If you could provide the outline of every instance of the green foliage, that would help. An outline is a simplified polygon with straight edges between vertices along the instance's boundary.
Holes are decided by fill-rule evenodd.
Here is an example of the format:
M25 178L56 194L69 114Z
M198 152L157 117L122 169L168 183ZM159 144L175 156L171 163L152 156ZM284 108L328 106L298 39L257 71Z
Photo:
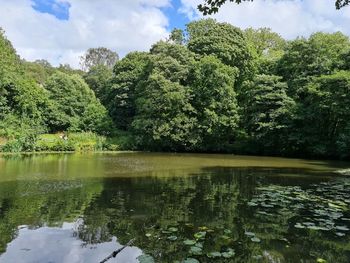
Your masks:
M51 131L62 131L66 130L73 131L89 131L103 133L108 132L108 128L111 124L108 117L106 110L96 98L93 92L79 75L69 75L59 72L57 72L48 79L45 86L48 91L49 97L52 103L51 108L51 114L49 122Z
M107 48L103 47L100 47L96 48L91 48L87 50L85 54L81 57L81 63L82 69L88 71L93 67L102 65L110 69L112 69L115 64L119 59L119 57L117 53Z
M95 134L90 132L85 132L83 133L71 133L65 134L65 138L63 134L43 134L39 136L34 148L35 151L75 151L79 152L92 151L100 151L104 149L105 141L106 143L106 138Z
M238 75L239 70L225 65L218 59L212 56L208 56L202 58L192 66L189 81L193 96L192 105L196 112L197 119L196 132L201 141L197 150L214 151L225 151L229 150L229 143L233 141L237 132L239 115L238 114L238 108L234 88L235 80Z
M309 37L288 41L267 28L241 30L229 24L219 23L213 19L202 19L188 24L185 30L173 29L168 40L155 43L148 52L132 52L119 61L115 52L103 48L89 49L82 61L87 72L72 69L69 65L60 65L57 69L44 60L29 62L22 61L1 30L0 34L0 136L2 149L8 151L51 150L130 150L225 152L339 158L349 158L350 136L348 98L350 63L350 38L340 33L315 33ZM44 139L37 143L37 137L44 132L91 132L109 137L99 142L76 143L59 140L49 146ZM214 9L218 1L211 1Z
M217 57L225 64L239 69L240 77L243 77L250 74L254 71L252 63L252 55L242 31L238 28L226 23L219 23L212 19L204 19L192 22L187 25L188 43L188 49L195 53L203 56L208 55L213 55Z
M174 29L173 29L169 37L169 41L171 41L171 42L176 44L180 44L180 45L184 43L185 39L183 30L176 28Z
M126 130L130 128L131 123L135 114L135 94L137 85L143 80L145 79L145 70L149 63L149 55L146 53L138 52L134 52L129 54L124 58L116 63L114 70L114 76L111 81L111 86L108 95L107 107L114 122L117 127L122 130Z
M343 71L327 76L323 76L316 78L306 86L307 92L303 104L300 106L298 115L300 119L297 126L297 135L301 136L297 138L297 143L301 145L301 149L310 154L321 156L349 158L350 148L350 127L348 121L350 117L350 71Z
M109 88L113 74L113 71L106 66L104 65L96 65L98 66L91 67L89 71L84 75L84 79L85 81L94 92L97 98L105 105L107 104L109 98L108 97Z
M33 151L37 140L37 135L42 132L46 129L39 123L35 123L34 119L26 118L20 118L12 114L8 114L0 123L0 137L7 138L5 145L0 145L0 151L7 152L12 152Z
M287 94L287 84L281 81L281 77L270 75L257 75L253 81L246 83L245 90L243 96L244 103L243 112L243 124L248 135L254 146L252 149L246 149L251 152L262 154L285 153L288 142L286 139L288 135L291 124L295 103Z
M276 65L284 53L287 43L278 33L272 32L270 28L261 28L257 29L249 28L244 31L245 36L255 58L258 68L259 74L274 74L276 69Z
M277 66L277 73L282 76L286 80L288 81L294 93L300 92L300 82L304 83L309 80L310 76L319 76L323 74L330 74L340 66L343 62L342 54L350 49L350 42L348 37L339 32L331 34L327 33L316 33L311 35L309 39L299 39L292 41L289 43L285 53L282 57Z
M144 84L147 88L140 92L136 102L136 116L132 123L133 130L136 136L137 142L141 147L145 149L178 151L181 150L190 150L192 145L196 143L196 139L193 139L191 134L196 120L193 116L195 111L189 102L190 96L189 90L177 82L172 82L162 75L155 68L155 72L151 74Z

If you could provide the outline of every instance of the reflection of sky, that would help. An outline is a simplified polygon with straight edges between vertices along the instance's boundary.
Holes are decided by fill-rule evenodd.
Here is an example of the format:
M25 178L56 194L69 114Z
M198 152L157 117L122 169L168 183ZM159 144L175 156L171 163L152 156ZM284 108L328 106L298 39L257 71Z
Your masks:
M81 240L73 236L73 232L74 224L70 223L65 223L62 228L44 227L35 230L31 230L27 228L23 228L19 230L18 237L8 244L7 251L0 256L0 263L7 263L12 262L19 263L94 263L99 262L121 246L116 240L115 238L110 242L103 243L95 245L82 246L83 244ZM137 257L143 253L138 247L129 247L120 252L115 259L111 259L110 262L114 262L133 263L138 262Z

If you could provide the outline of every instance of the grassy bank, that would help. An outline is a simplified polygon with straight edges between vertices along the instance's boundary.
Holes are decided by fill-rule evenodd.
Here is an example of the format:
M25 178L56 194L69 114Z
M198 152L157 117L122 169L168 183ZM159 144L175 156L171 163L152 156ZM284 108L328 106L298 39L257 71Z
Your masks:
M97 151L108 151L131 150L132 146L130 142L130 138L124 134L117 134L112 137L101 136L91 132L85 132L81 133L67 133L45 134L38 135L32 138L24 138L20 137L14 138L10 138L0 137L0 152L74 152Z

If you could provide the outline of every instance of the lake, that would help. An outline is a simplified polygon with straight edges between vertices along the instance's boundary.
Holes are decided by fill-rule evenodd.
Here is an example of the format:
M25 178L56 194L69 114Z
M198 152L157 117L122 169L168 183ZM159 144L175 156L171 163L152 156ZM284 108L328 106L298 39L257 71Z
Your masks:
M350 262L350 177L336 175L335 170L350 167L350 163L278 158L195 154L119 153L94 153L88 154L36 154L0 156L0 263L52 263L99 262L133 238L133 243L107 262L135 263L168 262L174 263L219 262Z

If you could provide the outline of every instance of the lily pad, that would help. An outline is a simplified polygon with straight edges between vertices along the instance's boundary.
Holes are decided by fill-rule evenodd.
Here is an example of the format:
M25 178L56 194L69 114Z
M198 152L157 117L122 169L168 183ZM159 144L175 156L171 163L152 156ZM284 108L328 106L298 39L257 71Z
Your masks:
M137 258L139 262L140 263L155 263L155 262L152 256L145 254L143 255L141 255L138 257Z
M194 240L190 240L188 239L182 242L186 245L190 245L191 246L196 244L196 241Z
M249 237L254 237L255 235L255 233L247 231L246 230L245 235Z
M349 228L345 226L336 226L335 229L342 231L349 231Z
M251 241L256 243L260 243L262 241L257 237L253 237L252 236Z
M197 240L200 239L204 239L206 235L206 232L202 231L200 232L198 232L194 234L194 236Z
M340 237L346 236L345 235L345 233L340 232L336 232L335 234Z
M223 252L221 253L222 257L227 258L231 258L235 255L235 251L233 249L229 248L226 252Z
M293 226L296 228L303 229L306 227L302 225L303 224L297 223Z
M181 262L184 263L201 263L196 259L192 258L188 258L183 261Z
M226 234L231 234L233 232L231 230L227 229L225 229L224 232Z
M167 239L172 241L176 241L177 240L177 236L171 235L173 236L169 236Z
M178 230L179 229L175 227L172 227L168 228L168 231L173 232L177 232Z
M222 256L223 255L219 252L215 251L216 252L211 252L206 255L210 258L217 258Z
M202 255L202 248L196 246L192 246L190 249L190 253L194 255Z

